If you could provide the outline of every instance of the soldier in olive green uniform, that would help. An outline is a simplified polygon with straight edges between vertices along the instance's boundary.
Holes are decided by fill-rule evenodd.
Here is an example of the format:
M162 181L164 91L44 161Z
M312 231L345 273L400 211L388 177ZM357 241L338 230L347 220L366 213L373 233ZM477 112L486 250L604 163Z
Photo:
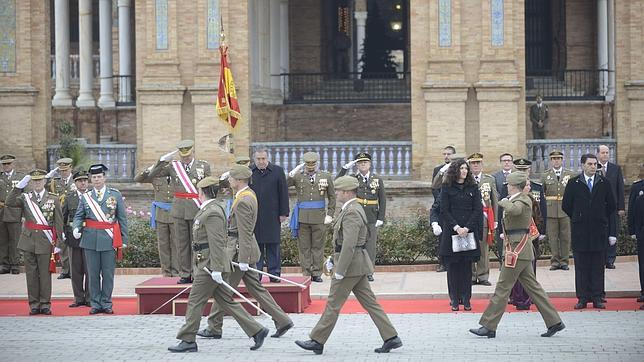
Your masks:
M333 240L335 247L335 253L333 259L333 265L325 266L334 273L325 309L320 319L309 335L311 339L307 341L295 341L297 345L304 349L312 351L316 354L321 354L325 344L331 333L338 319L340 310L352 292L369 315L377 327L384 342L383 346L375 349L375 353L386 353L393 349L401 347L402 343L389 319L377 301L366 276L373 273L373 264L365 249L368 231L367 218L363 209L356 200L356 191L359 187L359 182L354 177L345 176L336 179L335 186L337 200L343 204L342 209L333 226Z
M290 226L293 236L298 238L299 259L303 274L307 276L312 276L312 280L316 282L322 282L322 265L324 257L324 247L325 225L332 223L336 202L332 176L327 172L316 169L319 158L318 154L314 152L308 152L303 155L303 162L288 174L287 185L296 187L297 201L291 216ZM327 198L329 203L324 203ZM300 171L304 168L304 172Z
M62 207L65 202L65 196L68 191L75 191L75 184L72 175L72 167L73 160L70 158L62 158L56 161L57 167L49 172L47 176L49 183L47 187L50 193L58 196ZM59 244L61 261L61 273L57 279L63 279L70 278L70 250L68 250L67 243L63 241Z
M268 334L268 330L254 320L240 304L232 300L232 292L221 283L228 278L231 272L231 263L230 254L228 250L230 245L227 241L227 220L222 206L215 201L218 189L218 180L213 177L206 177L197 184L199 198L202 202L200 209L195 215L192 229L193 237L192 247L194 251L193 269L194 282L190 293L186 315L186 321L177 334L177 339L181 340L180 344L167 348L172 352L196 352L198 348L195 340L204 307L210 297L214 297L213 307L216 305L234 318L248 336L253 338L255 343L251 350L255 350L261 347L265 338ZM209 270L210 274L205 271L204 266Z
M482 327L475 329L470 329L471 333L493 339L496 335L497 327L506 308L509 295L516 281L520 281L526 291L537 307L548 329L541 337L550 337L565 328L557 312L548 299L547 295L536 279L532 266L532 260L535 258L529 231L532 219L532 200L522 191L528 179L524 172L518 171L507 176L508 189L508 198L502 199L498 204L504 209L503 224L503 235L505 251L504 256L504 262L494 294L487 308L481 317L479 322Z
M473 175L478 184L483 203L483 215L482 220L483 240L479 240L481 252L481 256L478 262L473 263L472 274L472 283L481 285L490 286L489 277L489 247L493 245L495 232L498 222L498 192L496 188L496 182L494 177L488 174L482 173L483 163L483 155L480 153L474 153L468 157L467 161L470 166Z
M558 270L556 269L569 270L568 263L570 252L571 242L570 219L562 210L562 204L563 196L568 180L575 175L572 171L562 167L563 157L563 153L559 151L554 151L549 154L552 167L542 175L541 183L543 184L547 207L547 213L546 232L552 256L550 270Z
M194 217L199 209L200 202L196 193L195 187L198 182L211 174L210 165L206 161L194 159L194 140L183 140L177 146L177 150L162 156L159 161L152 169L149 174L150 178L171 176L172 186L174 192L171 211L175 227L175 233L174 238L177 242L179 273L180 279L177 284L183 284L192 282L191 267L192 252L190 247L192 240L191 230ZM180 161L172 161L173 155L179 153Z
M170 176L151 178L150 173L152 166L137 174L134 178L134 182L147 183L152 183L154 190L154 200L151 206L151 227L156 230L160 263L162 272L164 276L173 277L179 275L178 246L175 237L174 224L174 220L170 213L174 197L171 183L173 178Z
M384 224L386 208L386 199L385 186L383 180L378 175L370 172L372 157L367 153L361 152L351 161L344 165L338 175L338 177L344 176L356 163L359 171L354 175L359 182L359 186L357 190L357 202L363 206L367 219L369 233L366 248L368 254L375 268L377 247L376 247L378 232L378 228ZM373 275L368 275L368 280L373 281Z
M272 337L280 337L293 326L293 322L279 306L261 283L257 272L249 269L249 266L255 266L260 256L260 250L254 234L254 229L257 217L257 199L253 190L248 187L248 182L252 175L252 171L247 166L235 165L229 172L229 179L230 185L235 195L228 222L228 253L231 260L240 265L234 266L228 280L232 287L236 288L242 280L249 294L256 300L263 310L271 316L278 331ZM224 312L217 303L213 305L208 321L208 328L199 331L198 336L210 338L221 338Z
M5 201L9 193L12 189L25 175L15 170L15 156L9 154L0 156L0 255L0 274L6 274L11 272L13 274L19 274L19 256L17 246L20 237L21 227L22 209L18 207L12 207L5 205Z
M25 220L18 247L23 253L25 263L28 298L30 309L30 315L40 314L51 315L51 282L50 261L53 256L55 246L58 241L62 240L63 224L61 209L58 197L49 193L45 189L45 179L46 171L40 170L34 170L28 175L23 177L12 190L7 197L6 202L7 206L21 208ZM22 193L29 183L32 191L28 193Z

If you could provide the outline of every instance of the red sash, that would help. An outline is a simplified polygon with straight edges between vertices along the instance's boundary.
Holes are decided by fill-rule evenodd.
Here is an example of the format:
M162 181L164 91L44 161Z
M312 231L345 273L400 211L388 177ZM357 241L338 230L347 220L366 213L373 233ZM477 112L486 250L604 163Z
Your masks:
M111 223L107 222L102 222L90 219L85 219L85 227L93 229L108 230L112 230L113 234L113 246L117 251L117 260L122 260L122 248L123 244L122 239L120 225L118 222Z
M488 232L486 236L486 241L489 246L492 246L494 241L494 234L495 226L494 228L495 221L495 217L494 212L492 207L483 206L483 211L487 216L487 220Z
M55 243L57 240L57 236L55 227L51 226L43 225L35 223L31 221L25 221L24 226L31 230L39 230L43 231L48 230L53 234L53 242ZM51 273L56 273L56 262L60 260L60 255L54 253L54 246L52 246L52 251L50 256L49 271Z
M175 197L185 199L198 199L198 194L194 193L186 192L175 192L174 195Z

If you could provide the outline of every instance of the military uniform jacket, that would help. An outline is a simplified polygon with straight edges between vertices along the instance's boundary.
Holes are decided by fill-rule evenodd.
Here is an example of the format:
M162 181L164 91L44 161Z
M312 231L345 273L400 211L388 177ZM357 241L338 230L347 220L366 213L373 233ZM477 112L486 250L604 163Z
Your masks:
M495 221L498 221L500 217L498 214L498 192L496 188L496 179L492 175L481 173L480 180L478 187L481 194L481 198L485 207L491 207L494 213ZM483 227L486 228L487 226L487 220L485 216L482 217ZM483 239L485 239L487 235L482 235Z
M376 220L385 221L386 209L386 194L383 180L377 175L372 172L369 173L369 177L365 183L364 177L363 177L359 172L354 175L360 183L356 193L358 199L376 201L378 203L374 205L365 205L358 200L356 201L362 205L369 224L375 224ZM347 173L347 169L342 168L337 177L343 176Z
M172 177L168 176L150 177L150 171L147 169L137 174L134 178L134 182L145 183L152 183L154 190L154 201L169 203L173 203L174 197L172 181ZM158 207L156 209L156 221L164 223L173 223L174 221L170 212ZM190 199L190 201L194 204Z
M4 172L0 172L0 221L7 222L21 222L22 216L22 207L12 207L4 204L7 197L10 192L15 186L24 176L24 174L14 170L11 176L6 175Z
M352 200L345 206L336 219L333 226L333 242L336 247L341 247L341 251L334 254L334 272L347 277L352 277L372 274L374 269L371 261L364 246L367 240L368 235L367 220L364 209L360 206L356 200Z
M189 199L174 197L172 203L171 216L177 218L187 220L192 220L199 209L193 199ZM172 181L171 183L173 192L187 192L181 183L170 162L159 161L149 173L149 177L153 178L170 176ZM207 161L195 159L190 168L190 172L187 173L194 187L202 179L211 175L210 167Z
M306 173L297 173L292 177L288 176L287 183L288 186L295 186L298 201L318 201L327 199L326 209L309 209L299 208L299 222L309 224L324 224L325 215L334 216L336 203L333 179L331 175L325 171L317 171L314 176L314 183L310 183L310 176Z
M34 192L26 193L22 193L23 189L13 188L7 198L6 203L12 207L18 208L22 209L25 220L29 222L37 223L24 198L29 197L39 206L49 226L55 227L57 240L62 242L63 221L59 199L45 190L42 198L39 203L36 200L36 195ZM52 245L43 230L32 230L26 227L23 227L17 247L20 250L37 254L48 254L52 252Z
M79 196L77 190L69 190L65 195L64 202L62 206L62 212L64 225L64 229L66 237L65 243L69 246L76 247L80 247L80 239L73 238L73 227L74 217L80 202Z
M503 209L503 221L505 237L504 243L510 243L514 251L524 235L525 234L511 234L506 231L524 229L528 230L532 219L532 201L525 193L521 192L511 200L503 199L498 203ZM531 243L528 243L518 255L518 260L530 260L534 259L534 253Z
M551 218L564 218L568 216L562 211L562 202L565 189L570 178L574 176L574 173L570 170L562 168L559 181L554 170L550 169L542 175L541 183L542 183L544 190L544 194L546 198L547 212L547 216Z
M76 190L76 188L73 177L70 173L69 179L65 180L60 176L57 176L49 181L46 187L49 192L58 196L61 197L67 193L67 192L72 190Z
M99 221L91 210L85 199L83 197L79 202L79 204L75 214L72 228L78 228L82 233L80 247L87 249L99 251L107 251L113 249L113 240L109 236L105 230L89 228L84 227L84 223L85 219L89 219ZM102 200L99 202L95 190L89 192L90 197L96 201L103 211L109 222L117 221L120 225L122 241L125 246L128 242L128 230L125 205L121 193L114 188L106 187Z
M254 234L254 230L257 218L257 200L255 194L250 188L247 188L239 194L233 202L228 224L229 248L229 254L232 260L241 263L254 264L259 261L260 251L257 241Z
M209 271L230 272L231 268L230 258L227 252L227 222L223 207L213 199L200 209L195 216L192 229L193 237L193 243L197 245L208 244L208 248L204 248L193 253L195 269L194 273L204 273L203 267L208 267Z

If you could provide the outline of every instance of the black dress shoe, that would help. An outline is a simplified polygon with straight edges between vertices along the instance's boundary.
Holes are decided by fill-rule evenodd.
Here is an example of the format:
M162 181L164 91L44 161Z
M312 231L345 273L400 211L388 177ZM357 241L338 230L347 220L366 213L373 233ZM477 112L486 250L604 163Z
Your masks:
M517 305L516 308L516 310L530 310L530 306L529 305L525 306L527 305Z
M467 311L471 311L472 309L471 305L468 303L466 304L464 304L464 310Z
M585 309L587 306L587 302L583 302L581 301L577 303L574 307L574 309L578 310L581 309Z
M16 275L20 274L20 270L18 269L12 269L11 272L11 274Z
M82 306L86 305L85 304L84 302L74 302L67 307L72 308L76 308Z
M10 269L0 269L0 274L8 274L10 273Z
M252 337L254 341L255 344L251 347L250 346L250 350L256 350L260 348L262 346L265 339L268 335L269 331L267 328L263 328Z
M606 309L605 303L604 305L602 302L593 302L593 308L598 309Z
M553 265L552 265L549 270L553 271L556 270L557 270L561 267Z
M313 282L319 282L319 283L323 282L323 278L322 280L321 276L312 276L311 279Z
M269 278L271 283L280 283L281 281L281 280L274 278Z
M103 311L102 312L105 314L114 314L113 309L111 308L106 308L101 310Z
M495 338L496 334L496 332L488 329L485 327L481 327L477 329L470 329L469 331L475 335L490 338Z
M40 309L38 308L31 308L29 314L30 315L36 315L40 313Z
M436 272L445 272L446 270L446 269L443 265L439 265L437 269L436 268Z
M198 348L196 342L189 342L181 341L178 345L170 347L167 349L171 352L176 353L193 352L197 352Z
M640 303L644 303L644 295L640 295L637 299L637 302Z
M270 337L274 338L278 338L282 336L283 335L294 326L293 322L291 322L285 326L282 327L277 329L275 333Z
M563 265L559 268L562 270L569 270L569 266L567 265Z
M486 280L484 281L479 281L478 284L481 285L486 286L490 286L492 285L491 282L490 282Z
M221 339L222 337L222 335L221 334L217 334L212 331L208 328L203 328L205 329L199 330L196 335L204 338L217 339Z
M373 275L368 275L367 278L369 282L374 282L374 278Z
M396 336L387 340L383 343L382 347L378 348L375 349L374 352L379 353L386 353L390 352L390 350L402 347L402 342L398 336Z
M193 279L190 277L181 277L177 282L177 284L189 284L193 282Z
M541 334L541 337L550 337L557 333L558 332L563 330L564 328L565 330L565 326L562 321L552 326L548 327L547 331L545 333Z
M40 310L40 314L49 315L53 314L52 313L50 308L41 308Z
M612 263L610 264L606 264L606 269L616 269L615 265Z
M644 310L644 304L642 304L639 309L642 310Z
M317 341L313 340L303 341L298 340L294 343L303 349L307 350L312 351L316 354L322 354L323 352L324 345L317 342Z
M459 306L457 305L451 305L451 310L453 311L457 311L459 310Z
M101 313L102 310L97 308L91 308L91 310L89 312L90 315L95 315Z
M65 279L70 279L71 277L69 273L61 273L57 278L58 280Z

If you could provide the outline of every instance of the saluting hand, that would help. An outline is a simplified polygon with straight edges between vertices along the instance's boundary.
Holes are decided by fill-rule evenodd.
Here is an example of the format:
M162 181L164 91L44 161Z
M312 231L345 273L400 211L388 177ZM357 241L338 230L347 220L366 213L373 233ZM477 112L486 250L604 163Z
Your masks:
M20 189L24 189L28 184L31 179L31 177L30 175L26 175L16 184L16 188Z
M175 150L173 151L162 156L161 155L160 161L167 162L171 161L176 153L179 151L177 150Z
M298 173L302 170L301 169L305 166L305 163L300 163L302 164L297 165L293 170L288 173L289 177L293 177Z

